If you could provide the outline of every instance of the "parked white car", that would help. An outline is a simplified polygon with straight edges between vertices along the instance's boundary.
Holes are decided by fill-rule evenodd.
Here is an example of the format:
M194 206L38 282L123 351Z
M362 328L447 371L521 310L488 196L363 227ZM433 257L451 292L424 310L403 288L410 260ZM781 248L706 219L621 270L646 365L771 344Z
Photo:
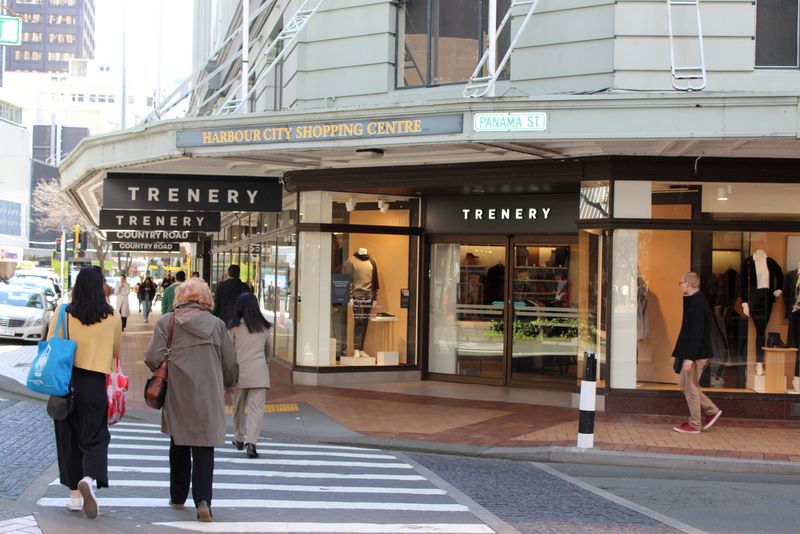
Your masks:
M32 287L8 285L0 285L0 338L6 338L37 342L46 339L50 319L53 307L48 304L44 292L40 289Z
M32 269L21 269L16 271L14 277L19 278L33 278L49 280L53 283L53 287L59 298L62 296L62 290L59 284L59 279L52 270L41 268L36 268Z
M46 278L28 277L23 277L15 276L8 281L8 285L35 288L43 292L46 298L46 302L50 307L51 309L55 309L59 301L60 297L59 293L55 284L52 280Z

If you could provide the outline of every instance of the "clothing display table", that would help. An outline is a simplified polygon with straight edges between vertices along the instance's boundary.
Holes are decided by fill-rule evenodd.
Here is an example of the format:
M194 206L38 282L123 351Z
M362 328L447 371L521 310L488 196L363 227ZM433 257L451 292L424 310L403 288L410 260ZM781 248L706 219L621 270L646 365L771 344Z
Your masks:
M782 394L786 392L786 363L789 355L798 351L798 348L774 348L762 347L765 357L765 383L764 392L769 393L780 393Z
M399 321L399 317L388 315L378 315L371 318L369 321L383 325L385 342L384 347L391 349L395 349L394 323ZM394 350L377 351L377 365L399 365L399 352Z

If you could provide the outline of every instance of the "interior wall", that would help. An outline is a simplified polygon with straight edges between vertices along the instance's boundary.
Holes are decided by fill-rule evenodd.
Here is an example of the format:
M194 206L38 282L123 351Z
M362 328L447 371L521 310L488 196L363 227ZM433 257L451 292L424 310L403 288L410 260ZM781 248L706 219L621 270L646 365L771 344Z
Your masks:
M673 369L673 359L671 355L680 329L683 312L683 299L678 283L684 273L690 270L691 247L691 231L647 231L641 230L639 234L638 262L640 274L648 289L646 294L647 304L646 312L642 315L646 324L646 329L640 324L637 330L637 381L644 382L677 383L678 376Z

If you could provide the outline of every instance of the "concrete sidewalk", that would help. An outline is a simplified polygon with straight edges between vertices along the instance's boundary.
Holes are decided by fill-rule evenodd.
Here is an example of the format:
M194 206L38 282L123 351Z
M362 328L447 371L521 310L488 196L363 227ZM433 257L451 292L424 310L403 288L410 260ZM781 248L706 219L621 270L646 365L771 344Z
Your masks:
M578 413L576 409L545 405L541 393L507 388L426 381L355 387L315 387L295 386L288 383L288 372L278 363L271 366L273 386L268 394L264 430L267 434L305 440L355 444L409 450L503 457L541 461L582 462L676 468L694 468L763 473L800 474L800 422L744 419L724 415L713 429L698 435L677 434L671 427L686 419L676 416L597 414L594 450L576 449ZM149 324L143 323L141 314L133 314L123 335L122 366L130 378L129 417L155 422L159 420L159 413L144 406L141 394L149 372L142 360L158 314L154 313ZM33 347L21 347L15 351L0 354L0 373L25 374L23 352L33 355ZM10 380L0 382L10 388Z

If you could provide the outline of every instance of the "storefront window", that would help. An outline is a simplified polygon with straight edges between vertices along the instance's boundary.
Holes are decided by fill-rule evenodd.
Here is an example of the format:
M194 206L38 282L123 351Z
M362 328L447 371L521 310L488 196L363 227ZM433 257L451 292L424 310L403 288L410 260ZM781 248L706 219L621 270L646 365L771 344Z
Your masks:
M675 386L677 380L671 355L681 325L683 298L677 284L685 272L694 271L700 275L700 289L713 307L710 365L701 380L701 386L719 389L763 393L783 393L794 390L798 375L797 352L764 349L775 341L798 347L800 322L800 292L796 283L800 260L800 234L780 232L699 231L682 230L617 230L614 234L614 274L612 298L613 349L610 386L617 388L661 389Z
M267 285L267 300L273 311L272 320L275 331L274 355L291 363L294 344L295 312L294 291L296 262L295 235L288 235L277 238L277 246L274 246L272 254L276 259L275 263L265 267L265 281L268 285L272 281L274 285L272 291Z
M609 182L605 181L599 181L595 182L582 182L580 190L580 219L601 219L609 217Z
M413 365L415 361L416 325L413 315L416 303L416 262L417 238L404 235L370 234L338 232L330 233L302 232L300 236L301 266L299 277L300 323L297 361L298 365L327 367L340 366Z
M300 204L300 222L307 223L324 223L408 227L418 227L420 223L419 211L419 200L415 198L384 195L371 195L365 194L315 191L301 193Z

